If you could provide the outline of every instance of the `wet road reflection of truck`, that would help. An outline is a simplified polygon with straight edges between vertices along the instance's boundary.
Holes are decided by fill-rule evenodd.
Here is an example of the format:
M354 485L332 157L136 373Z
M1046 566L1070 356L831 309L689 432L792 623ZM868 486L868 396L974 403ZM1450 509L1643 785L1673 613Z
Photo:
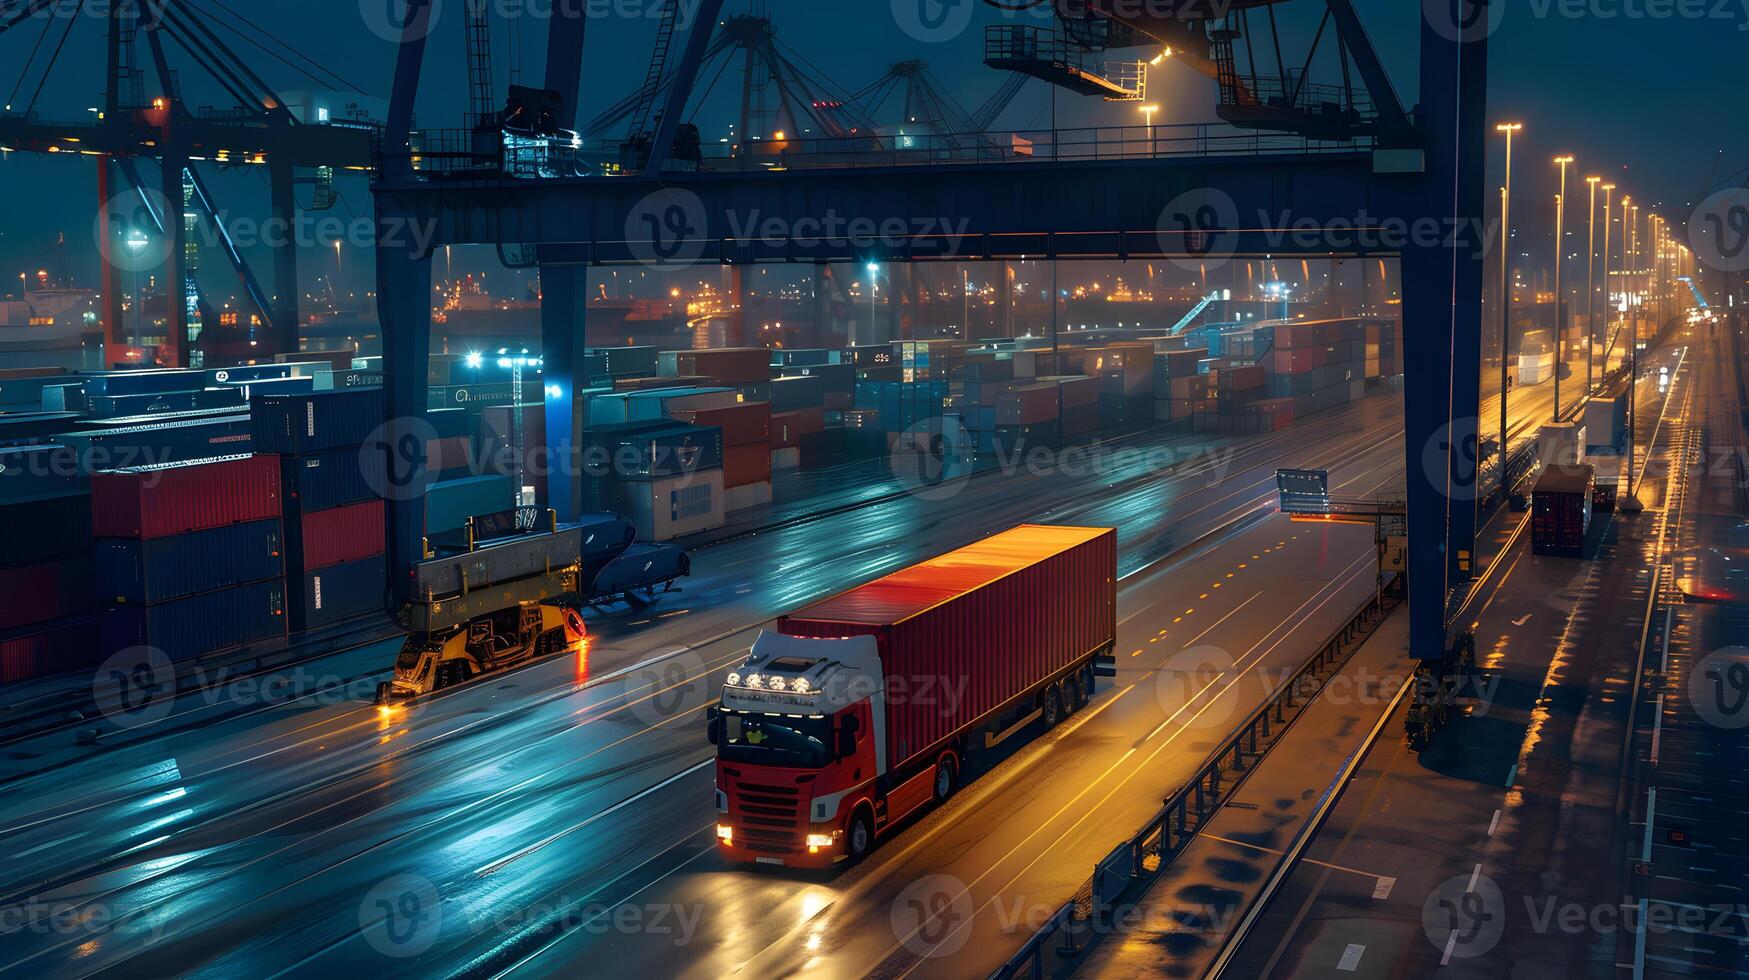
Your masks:
M718 849L727 860L813 867L860 859L908 816L953 794L972 754L1029 730L1052 727L1091 698L1096 673L1111 672L1116 623L1116 537L1113 529L1026 525L1012 529L798 610L758 635L747 660L728 675L720 703L709 710L709 737L718 747L716 794Z

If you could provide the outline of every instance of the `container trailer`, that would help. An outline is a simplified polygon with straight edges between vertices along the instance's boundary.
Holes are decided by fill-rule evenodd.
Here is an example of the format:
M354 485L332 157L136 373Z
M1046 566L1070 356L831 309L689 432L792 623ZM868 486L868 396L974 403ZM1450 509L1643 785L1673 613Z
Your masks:
M858 861L913 813L947 798L961 782L968 756L1031 729L1036 721L1049 729L1091 697L1095 674L1110 674L1116 633L1116 532L1112 529L1024 525L868 583L786 615L757 637L747 660L728 674L720 702L708 711L708 738L717 746L716 795L718 851L730 861L811 867Z
M398 612L397 623L409 633L396 659L393 679L378 685L378 703L421 696L571 648L588 636L583 609L614 600L644 606L690 572L690 561L682 550L672 545L634 545L635 531L625 519L613 514L586 515L577 525L558 525L551 510L518 507L510 512L471 518L458 553L428 559L412 569L412 601ZM504 529L501 537L491 538L494 529Z
M1593 511L1596 478L1593 467L1586 465L1550 465L1545 467L1534 488L1532 499L1532 545L1534 554L1548 556L1582 558Z

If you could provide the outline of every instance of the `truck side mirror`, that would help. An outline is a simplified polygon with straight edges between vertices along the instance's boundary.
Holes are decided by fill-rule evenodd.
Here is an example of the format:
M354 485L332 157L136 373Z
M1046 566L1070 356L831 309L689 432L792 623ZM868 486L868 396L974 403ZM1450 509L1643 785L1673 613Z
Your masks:
M718 705L714 704L706 708L707 724L707 736L710 744L717 745L721 743L723 734L723 722Z
M854 756L856 747L856 734L852 728L847 727L840 730L838 736L837 754L841 758L847 758Z

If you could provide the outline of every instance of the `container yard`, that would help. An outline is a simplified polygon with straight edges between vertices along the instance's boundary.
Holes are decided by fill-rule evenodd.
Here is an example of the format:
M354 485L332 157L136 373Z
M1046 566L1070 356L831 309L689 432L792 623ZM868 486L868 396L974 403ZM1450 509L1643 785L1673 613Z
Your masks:
M4 572L42 596L1 623L11 680L84 669L124 644L171 642L178 658L222 654L382 615L387 589L385 488L388 463L383 447L364 445L387 417L374 358L334 356L227 368L63 373L7 380L0 422L0 532L10 537ZM1020 341L912 341L847 348L666 350L638 345L589 351L574 411L585 421L587 510L625 515L639 542L683 542L758 523L774 504L798 505L791 484L819 493L821 472L946 445L979 468L996 466L1004 454L1088 444L1158 425L1237 436L1279 432L1300 417L1348 403L1399 370L1394 323L1356 319L1199 328L1195 336L1122 340L1050 351ZM474 517L547 502L546 406L516 399L514 384L456 354L431 357L424 520L427 541L454 540Z

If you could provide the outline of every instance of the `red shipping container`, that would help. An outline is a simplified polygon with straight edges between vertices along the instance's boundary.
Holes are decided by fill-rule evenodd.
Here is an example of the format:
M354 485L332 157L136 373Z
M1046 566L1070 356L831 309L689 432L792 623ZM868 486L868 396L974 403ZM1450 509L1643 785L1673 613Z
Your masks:
M955 552L932 559L811 605L779 620L778 631L798 638L831 638L874 634L888 685L887 770L893 772L918 755L931 750L1046 679L1114 643L1116 632L1116 532L1108 528L1026 526L992 536ZM958 696L926 698L905 695L964 684Z
M683 377L655 377L614 379L613 386L615 391L619 392L711 386L711 379L700 376L685 376Z
M1055 421L1059 413L1059 386L1054 383L1037 383L1013 388L1000 397L997 404L997 423L1003 425L1032 425Z
M764 348L723 348L711 350L689 350L672 352L677 375L705 377L720 385L733 385L769 382L772 377L771 352Z
M1099 383L1096 377L1084 376L1056 378L1060 391L1059 395L1060 407L1065 409L1089 406L1097 406L1099 397Z
M303 515L301 531L301 566L304 572L380 555L385 551L385 523L386 505L381 501L368 501L363 503Z
M45 563L0 570L0 631L92 612L95 607L95 587L93 558L88 554Z
M238 523L278 518L281 511L280 460L274 455L254 455L92 474L93 536L148 539Z
M785 448L799 446L801 437L824 431L824 407L812 407L807 409L772 414L770 420L770 444L772 448Z
M768 446L771 438L771 423L773 418L769 402L750 402L722 408L703 410L676 410L671 415L676 420L696 425L720 427L723 432L723 441L726 448L753 445Z
M755 445L725 447L723 467L724 487L729 488L770 481L770 447L764 443Z

